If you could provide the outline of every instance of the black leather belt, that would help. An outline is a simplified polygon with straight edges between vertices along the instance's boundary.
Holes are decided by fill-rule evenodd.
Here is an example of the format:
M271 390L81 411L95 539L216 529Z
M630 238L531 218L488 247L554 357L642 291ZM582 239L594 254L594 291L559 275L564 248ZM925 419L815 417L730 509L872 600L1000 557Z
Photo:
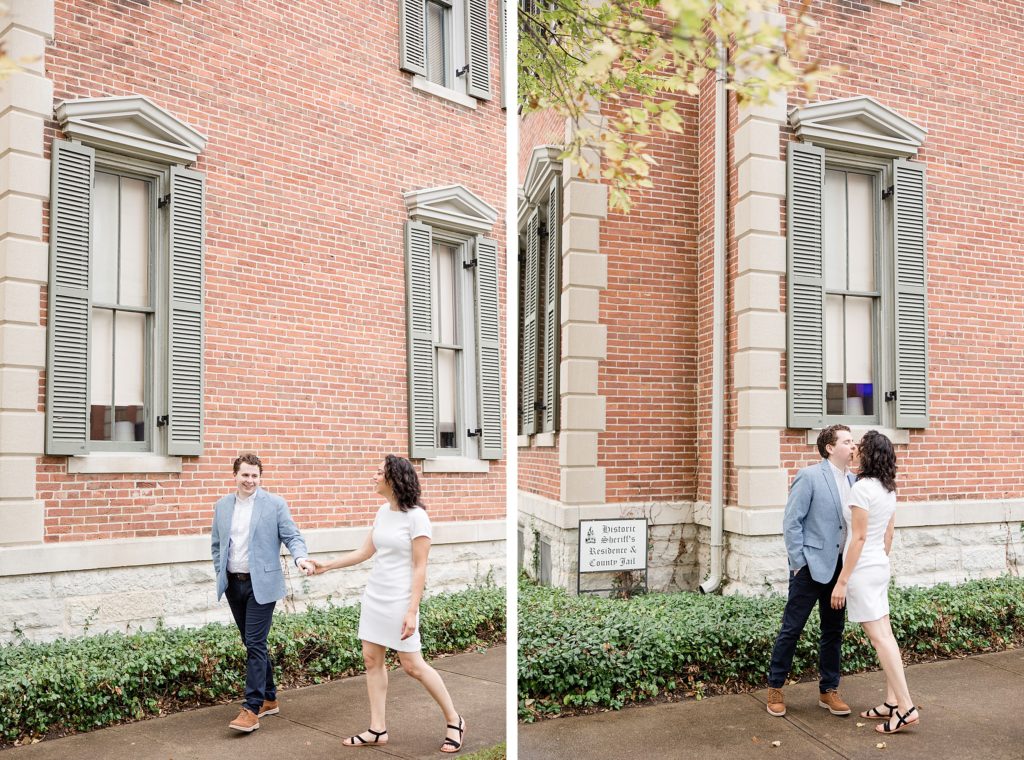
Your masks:
M239 581L250 581L250 573L242 573L228 572L227 574L229 578Z

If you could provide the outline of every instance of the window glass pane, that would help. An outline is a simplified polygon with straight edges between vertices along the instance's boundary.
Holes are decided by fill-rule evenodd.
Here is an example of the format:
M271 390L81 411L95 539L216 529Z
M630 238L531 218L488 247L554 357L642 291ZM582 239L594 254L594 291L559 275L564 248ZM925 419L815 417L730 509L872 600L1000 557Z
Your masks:
M146 320L145 314L118 311L115 316L114 403L115 409L114 440L125 441L145 441L144 418L144 391L145 369L144 353Z
M457 448L456 423L456 388L457 352L450 349L437 349L437 376L439 448Z
M143 307L149 306L149 253L150 233L149 182L122 177L121 186L119 304Z
M439 4L432 2L427 2L426 11L426 39L427 79L432 82L447 86L446 43L446 29L445 29L447 9Z
M109 310L94 308L91 315L89 355L90 409L90 440L111 440L111 419L113 391L113 312Z
M846 172L830 170L826 171L823 218L825 255L824 260L826 289L846 289L847 212L846 191Z
M849 173L848 178L848 217L849 221L848 242L849 272L849 289L859 291L871 291L875 290L874 261L874 242L875 238L873 177L863 174Z
M838 295L827 295L825 307L825 334L824 339L826 350L826 379L827 383L843 382L844 331L843 326L843 297Z
M112 304L117 302L118 241L119 227L119 177L96 171L94 183L93 214L92 227L91 279L92 297L95 302Z
M873 298L846 297L845 348L846 413L850 415L873 414L873 349L872 308Z
M456 249L446 245L436 244L434 248L434 274L435 292L434 317L435 341L449 345L459 345L456 327L457 311L455 296L456 291L455 284Z

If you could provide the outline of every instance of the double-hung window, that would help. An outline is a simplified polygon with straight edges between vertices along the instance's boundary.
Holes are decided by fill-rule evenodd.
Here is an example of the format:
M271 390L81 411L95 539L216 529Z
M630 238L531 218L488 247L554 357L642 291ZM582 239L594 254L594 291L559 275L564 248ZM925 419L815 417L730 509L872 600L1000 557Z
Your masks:
M486 460L500 458L503 453L501 407L500 334L497 243L479 232L490 229L497 214L463 188L455 186L432 191L419 191L406 195L413 220L406 223L406 267L410 433L410 457L425 459L425 471L486 470ZM449 214L454 202L470 213Z
M814 428L836 423L904 428L925 428L928 420L927 321L925 234L925 172L921 162L854 154L793 142L788 154L788 275L787 279L789 427Z
M204 176L184 166L200 152L206 140L142 97L79 100L63 104L57 112L67 139L53 141L50 222L51 259L49 284L46 452L55 455L81 455L104 452L188 455L202 452L203 379L202 374L203 308ZM153 129L164 129L161 142L152 140Z
M462 102L466 96L487 101L491 96L489 0L400 0L400 68L415 75L414 85L436 94L453 95Z
M560 287L560 234L561 222L559 201L561 194L560 175L554 173L545 189L537 195L538 202L528 210L520 235L520 270L519 361L520 375L519 400L519 434L524 435L553 432L559 427L559 411L560 317L559 313Z

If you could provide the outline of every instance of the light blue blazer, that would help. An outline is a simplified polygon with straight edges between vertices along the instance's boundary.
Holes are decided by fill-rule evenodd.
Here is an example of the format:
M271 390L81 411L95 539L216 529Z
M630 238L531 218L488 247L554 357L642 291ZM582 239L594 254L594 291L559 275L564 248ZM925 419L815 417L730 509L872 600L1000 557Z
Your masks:
M255 495L249 535L249 566L254 597L261 605L285 597L286 589L280 557L280 547L283 542L295 561L308 557L306 544L291 517L286 501L282 498L258 488ZM222 498L216 503L211 535L212 558L217 579L217 599L221 598L227 587L227 569L232 519L237 495L233 493Z
M846 528L843 518L840 497L831 466L826 459L821 463L803 468L797 474L792 484L783 519L784 536L790 571L795 571L806 566L813 580L822 583L829 583L834 575L838 557L846 540Z

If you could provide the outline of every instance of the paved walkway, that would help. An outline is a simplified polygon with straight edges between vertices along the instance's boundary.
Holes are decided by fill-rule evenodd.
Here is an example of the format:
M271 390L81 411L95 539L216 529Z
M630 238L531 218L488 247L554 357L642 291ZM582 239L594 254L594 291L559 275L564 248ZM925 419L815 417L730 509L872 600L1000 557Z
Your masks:
M364 675L310 687L280 692L281 714L262 719L260 729L248 735L232 731L226 726L238 713L238 704L214 706L3 751L3 760L234 760L313 760L341 758L351 751L341 745L341 738L363 731L368 723L368 705ZM505 739L505 646L499 646L482 653L461 654L433 661L467 723L467 738L463 754L499 744ZM419 684L400 670L390 673L388 700L389 745L358 750L358 760L397 758L439 758L438 749L444 736L444 721L435 703Z
M787 716L775 718L766 713L766 691L641 707L519 726L519 760L546 760L550 758L622 759L639 757L690 760L761 758L804 760L844 758L888 758L939 760L1021 760L1024 756L1024 650L1018 650L908 667L908 683L922 714L920 727L890 737L874 733L875 722L859 718L856 713L884 700L884 681L881 672L844 677L840 693L855 711L850 717L838 718L817 706L817 683L804 683L786 688Z

